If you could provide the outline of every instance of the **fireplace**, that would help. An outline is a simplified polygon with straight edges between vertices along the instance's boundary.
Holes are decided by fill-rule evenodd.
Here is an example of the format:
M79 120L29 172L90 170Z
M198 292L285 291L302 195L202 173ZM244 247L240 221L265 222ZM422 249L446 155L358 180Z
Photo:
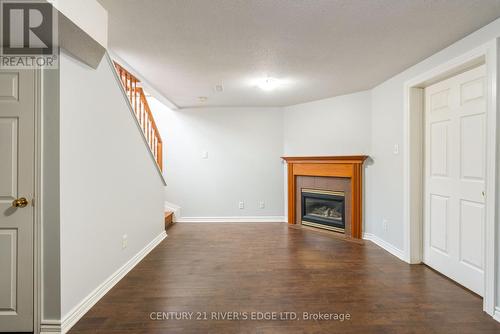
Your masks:
M361 239L362 235L363 165L368 156L336 156L282 157L287 162L288 190L288 224L307 225L335 231L342 232L345 238ZM301 191L305 190L305 197ZM309 204L309 209L304 204ZM327 199L326 203L321 201ZM317 210L313 211L314 206Z
M301 220L302 224L334 231L344 233L345 229L345 196L344 192L303 188L301 191Z

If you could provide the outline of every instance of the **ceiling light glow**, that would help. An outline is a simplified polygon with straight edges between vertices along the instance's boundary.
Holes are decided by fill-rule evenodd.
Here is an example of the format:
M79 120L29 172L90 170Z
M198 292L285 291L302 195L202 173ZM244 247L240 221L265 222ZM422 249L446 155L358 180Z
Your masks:
M256 86L265 91L272 91L281 86L282 82L276 78L266 77L267 78L260 79L255 81Z

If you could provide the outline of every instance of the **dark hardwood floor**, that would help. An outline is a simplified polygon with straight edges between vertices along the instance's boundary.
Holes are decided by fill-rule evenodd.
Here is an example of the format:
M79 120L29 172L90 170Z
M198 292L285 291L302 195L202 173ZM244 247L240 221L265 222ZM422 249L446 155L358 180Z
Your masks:
M500 333L500 325L482 311L482 299L423 265L408 265L369 242L350 242L307 230L290 228L285 224L196 224L180 223L168 230L169 237L156 248L77 323L69 333L215 333L398 333ZM258 316L255 312L278 312L277 316L285 317L285 312L297 312L298 320L196 320L197 312L207 312L207 319L212 318L212 312L240 312L236 315ZM303 320L303 312L348 313L351 320ZM150 320L151 312L194 312L192 320Z

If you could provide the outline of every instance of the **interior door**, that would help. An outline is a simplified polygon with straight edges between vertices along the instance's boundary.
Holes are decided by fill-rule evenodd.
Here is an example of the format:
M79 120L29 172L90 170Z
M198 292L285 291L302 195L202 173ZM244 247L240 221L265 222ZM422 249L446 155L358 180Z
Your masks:
M424 262L449 277L483 297L484 284L485 182L486 160L486 76L485 65L478 67L425 88L426 103L425 122L426 139L425 148L425 181Z
M34 185L34 137L35 83L33 70L0 70L0 332L26 332L33 331L33 212L32 200Z

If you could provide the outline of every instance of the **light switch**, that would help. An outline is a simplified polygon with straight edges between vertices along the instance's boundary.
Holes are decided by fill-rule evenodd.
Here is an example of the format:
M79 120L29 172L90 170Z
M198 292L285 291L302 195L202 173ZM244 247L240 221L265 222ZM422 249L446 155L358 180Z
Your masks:
M394 155L398 155L399 153L399 144L395 144L393 149L393 153Z
M128 247L128 235L126 234L125 233L122 237L122 249L124 249Z
M208 151L203 151L202 154L202 159L208 159Z
M383 230L387 232L388 230L388 221L387 219L383 219L382 222Z

